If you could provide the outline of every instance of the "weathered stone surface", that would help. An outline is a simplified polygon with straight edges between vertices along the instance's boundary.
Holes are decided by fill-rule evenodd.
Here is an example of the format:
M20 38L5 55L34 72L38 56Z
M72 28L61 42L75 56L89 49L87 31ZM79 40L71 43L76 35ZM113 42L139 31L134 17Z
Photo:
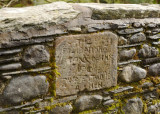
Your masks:
M138 28L136 29L128 29L120 30L119 29L118 34L126 35L124 34L131 34L141 32L143 31L143 28Z
M11 57L9 58L4 58L0 60L0 64L2 64L12 62L17 62L22 58L20 57Z
M157 35L149 36L147 37L150 39L155 40L160 38L160 34L155 34Z
M137 28L138 28L142 26L141 24L142 23L136 22L132 25Z
M138 44L134 44L128 45L118 46L118 48L127 48L134 47L142 45L142 43L136 43Z
M27 73L33 73L40 72L38 73L45 72L51 70L51 67L42 67L40 68L33 69L27 70L23 70L10 72L6 72L2 73L2 76L11 75L15 75Z
M28 47L25 51L22 59L23 67L27 68L35 66L40 63L48 63L50 59L50 55L46 48L44 47L46 46L40 45L33 45L35 46Z
M133 89L133 87L132 86L129 86L125 87L121 87L115 90L109 92L109 93L114 94L121 93L119 92L129 91Z
M38 36L44 36L56 34L61 34L65 32L64 27L62 27L55 29L56 27L53 25L59 26L57 25L64 24L77 17L77 16L80 12L73 9L73 8L71 5L64 2L54 2L54 3L37 6L32 7L18 8L13 8L15 9L9 8L2 8L0 11L0 24L1 22L0 29L5 32L2 32L0 35L1 38L0 43L4 42L8 42L12 40L18 39L18 40L22 39L22 40L26 38L27 39Z
M123 81L128 83L141 80L141 79L145 78L147 73L146 70L143 69L134 65L129 65L125 67L124 66L123 70L119 76L119 78Z
M106 24L104 23L102 24L92 24L88 25L88 32L95 32L99 30L102 30L111 29L110 25L107 23Z
M92 3L93 4L88 4L84 3L86 4L80 4L80 5L89 7L90 8L93 10L92 19L99 20L110 20L115 19L132 18L136 18L140 19L138 18L154 17L158 17L160 13L159 6L157 5L148 5L147 7L139 4L126 4L128 5L120 4L99 4L99 5Z
M104 96L103 100L106 101L111 99L111 97L109 96L105 97Z
M89 95L91 96L87 95L83 95L85 96L82 96L75 101L75 105L74 105L77 111L81 111L94 108L100 105L102 101L103 97L102 99L102 96L98 95Z
M16 106L13 106L8 108L4 108L0 109L0 112L3 112L1 113L6 112L11 110L15 110L23 108L23 107L32 106L36 104L41 102L43 99L37 99L32 102L28 102L24 104Z
M21 110L25 112L28 111L35 109L34 108L34 106L29 106L31 107L25 107L21 109Z
M142 61L140 60L131 60L127 61L118 63L118 66L127 65L131 63L138 63Z
M159 94L155 91L151 92L150 92L143 94L143 99L148 100L158 99L159 98Z
M138 33L134 35L130 38L130 43L136 43L141 42L146 40L146 37L144 33Z
M152 82L146 82L141 85L139 86L143 88L148 88L154 85L153 84Z
M150 23L146 26L150 28L155 28L157 25L154 23Z
M71 27L73 28L69 28L68 31L80 33L82 29L79 27Z
M86 35L78 35L66 36L58 38L56 42L56 64L58 67L61 74L61 76L57 78L56 86L57 90L56 89L57 95L63 96L66 95L75 94L80 91L87 90L89 91L108 87L115 86L117 82L117 78L116 74L117 70L117 45L118 39L116 35L110 32L105 32L103 33L98 33Z
M151 47L146 44L142 46L144 47L141 49L140 50L138 54L138 56L143 58L152 57L156 57L159 53L158 49L154 48L156 47Z
M0 56L11 55L12 54L16 54L22 51L22 49L12 49L14 50L10 50L0 51Z
M12 79L5 89L3 93L3 100L5 100L5 103L10 104L15 104L20 103L27 100L30 100L31 98L38 97L38 96L46 94L48 90L49 84L46 80L46 77L41 75L37 76L33 76L26 75L18 77Z
M124 24L126 23L120 25L119 23L118 28L118 29L122 29L130 27L129 26L129 24Z
M6 80L9 80L13 77L11 76L2 76L2 78Z
M152 31L152 33L159 33L160 31L160 29L158 28L154 28Z
M9 64L0 66L0 71L5 70L13 70L20 69L22 65L20 64L22 63L12 63L14 64Z
M5 89L6 83L4 81L0 80L0 96L1 100L0 98L0 104L2 99L1 97L1 94L2 94L4 89Z
M144 65L148 65L156 63L160 61L160 57L155 57L153 58L149 58L142 60L142 64Z
M144 33L151 34L153 32L150 30L148 30Z
M58 106L54 108L50 111L47 113L52 114L70 114L73 109L72 105L68 104L70 105L60 106Z
M152 42L153 45L159 45L160 43L160 41L155 41L157 42Z
M128 60L133 58L136 53L136 49L132 49L128 50L124 50L119 52L120 60Z
M69 96L57 99L54 99L54 97L45 97L45 100L44 101L39 103L38 106L39 104L39 108L44 109L46 108L44 107L51 106L58 104L64 104L68 102L70 102L77 99L77 95L73 95L75 96ZM52 98L53 102L50 102Z
M148 107L148 113L146 114L158 114L160 111L160 103L155 103L157 104L151 105Z
M90 112L87 114L103 114L101 110L95 110L97 111Z
M55 39L51 36L42 36L37 38L31 39L26 39L22 40L22 39L17 40L13 40L9 42L2 42L0 45L1 48L10 48L14 47L25 46L34 44L38 44L42 43L49 42L53 41Z
M123 38L125 37L120 36L118 40L118 45L123 45L127 44L127 39Z
M153 76L157 76L160 75L160 63L156 63L158 64L154 64L150 66L149 65L148 72L149 74Z
M109 105L110 105L116 102L112 99L109 100L104 102L103 105L106 105L104 106Z
M123 107L123 109L125 113L126 114L142 114L143 108L143 103L141 99L139 98L135 98L133 99L129 99L127 104Z

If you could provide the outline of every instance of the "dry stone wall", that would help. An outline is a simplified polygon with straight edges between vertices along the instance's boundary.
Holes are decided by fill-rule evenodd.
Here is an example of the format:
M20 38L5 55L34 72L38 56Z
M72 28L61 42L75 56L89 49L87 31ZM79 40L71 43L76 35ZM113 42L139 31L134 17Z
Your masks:
M22 113L26 114L33 113L42 114L46 113L53 114L116 114L141 114L160 113L160 52L159 54L160 46L160 7L157 5L141 4L143 5L119 4L70 4L63 2L55 2L55 3L38 6L22 8L6 8L0 9L0 113L14 114L18 114Z

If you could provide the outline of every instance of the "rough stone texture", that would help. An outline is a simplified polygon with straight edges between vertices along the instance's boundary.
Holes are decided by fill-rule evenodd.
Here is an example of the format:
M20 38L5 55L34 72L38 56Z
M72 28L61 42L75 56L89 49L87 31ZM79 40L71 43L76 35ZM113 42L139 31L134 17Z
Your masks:
M92 18L98 20L106 20L115 19L132 18L139 18L154 17L158 17L160 13L160 10L158 5L150 5L146 6L138 4L126 4L128 5L120 4L100 4L98 5L94 3L90 4L83 4L85 3L79 5L90 7L93 11Z
M144 78L145 78L147 73L146 70L143 69L134 65L129 65L125 67L124 66L123 70L119 76L119 78L123 81L128 83L132 82L139 81Z
M120 30L119 29L118 34L122 34L123 35L136 33L144 31L143 30L143 28L138 28L136 29L128 29Z
M56 86L57 90L56 89L57 95L63 96L66 95L75 94L80 91L87 90L89 91L94 90L100 89L108 87L115 86L117 82L117 51L117 44L118 40L116 35L110 32L105 32L103 33L98 33L86 35L78 35L66 36L58 38L56 42L56 49L55 47L56 53L56 65L58 66L61 76L57 78Z
M143 95L143 99L147 100L158 99L159 98L159 94L155 91L146 93Z
M136 49L132 49L128 50L124 50L119 52L120 60L125 60L123 61L127 60L132 59L136 53Z
M20 57L16 56L18 57L12 57L8 58L4 57L6 58L0 60L0 64L8 63L13 62L17 62L22 58Z
M103 105L108 106L106 105L110 105L116 102L112 99L109 100L104 102Z
M28 47L25 51L22 59L23 67L27 68L36 66L37 64L42 63L48 63L50 59L50 55L46 48L44 47L46 46L40 45L33 45L35 46Z
M16 54L22 51L22 49L12 49L14 50L10 50L0 51L0 56L4 56L14 54Z
M88 25L88 32L95 32L99 30L111 29L110 25L108 23L106 24L92 24Z
M106 101L111 99L111 97L109 96L105 97L104 96L103 100Z
M22 65L19 63L12 63L14 64L9 64L0 66L0 71L5 70L13 70L20 69Z
M141 85L139 86L143 88L148 88L154 85L153 84L152 82L146 82Z
M152 105L148 107L148 114L158 114L160 110L160 103L156 103L155 105Z
M100 105L103 98L101 97L103 96L97 95L89 95L91 96L87 95L83 95L85 96L81 96L80 98L76 99L75 104L76 105L74 105L77 111L81 111L94 108Z
M158 49L154 48L156 47L151 47L146 44L142 46L144 47L143 48L139 50L138 56L141 57L147 58L148 57L156 57L159 53Z
M141 24L142 23L136 22L132 25L137 28L138 28L142 26Z
M128 86L126 87L120 87L117 89L109 92L109 93L114 94L115 94L126 91L132 90L134 88L132 86Z
M22 70L10 72L6 72L2 73L2 76L11 75L17 75L27 73L34 73L39 72L40 73L51 70L51 67L43 67L34 69L26 70Z
M148 65L156 63L160 61L160 57L155 57L153 58L148 58L143 60L142 63L144 65Z
M39 104L39 108L44 109L46 108L44 107L50 106L54 106L58 104L63 104L68 103L72 101L75 101L77 99L77 95L73 95L75 96L69 96L57 99L54 99L54 97L45 97L45 100L44 101L39 103L38 106ZM53 102L49 102L47 101L51 101L52 98L53 100Z
M24 40L32 37L39 36L44 36L48 35L59 34L64 33L63 27L59 27L58 26L58 25L63 24L75 18L79 13L79 11L74 10L72 6L71 5L64 2L54 2L54 3L36 6L32 7L18 8L2 8L0 11L0 29L5 32L0 34L1 39L0 42L0 43L4 42L8 42L11 40ZM56 27L52 27L55 25L58 27ZM13 32L8 32L11 31ZM34 27L34 31L33 29ZM32 33L31 31L32 29Z
M3 100L5 100L5 103L10 104L15 104L20 103L27 100L30 100L31 98L38 97L38 96L46 94L48 90L49 84L46 80L46 77L41 75L37 76L33 76L26 75L18 77L12 79L5 89L3 93Z
M155 28L157 25L154 23L150 23L146 26L150 28Z
M138 63L142 61L140 60L130 60L128 61L120 62L119 61L118 66L127 65L133 63Z
M53 36L44 36L40 37L31 39L20 40L17 40L13 41L15 40L8 42L4 42L0 45L2 49L3 48L11 48L17 46L15 47L22 46L26 46L30 45L43 43L48 42L50 42L54 40Z
M109 55L101 54L101 52L108 53L108 50L104 51L107 48L115 44L113 43L108 44L109 40L101 40L107 44L107 45L97 44L98 46L94 48L94 42L88 38L83 38L85 34L91 35L91 39L95 40L92 32L100 33L100 31L104 32L107 30L115 32L121 37L118 39L119 47L119 52L123 50L129 50L134 48L138 51L142 44L154 45L158 49L160 43L159 38L160 18L146 18L149 17L159 17L159 6L144 4L148 6L140 5L126 5L110 4L112 5L104 4L69 4L62 2L58 3L54 3L42 6L37 6L25 8L12 8L0 9L0 32L0 66L22 62L21 59L27 46L42 44L52 48L56 45L56 52L58 42L62 47L59 55L58 50L55 54L56 60L60 60L60 64L64 62L63 66L58 67L59 69L68 70L60 77L64 81L60 81L56 86L63 87L62 92L58 94L66 97L57 97L57 100L52 96L46 96L35 104L35 100L38 96L30 98L34 101L26 102L21 105L1 108L1 101L0 104L0 113L6 111L17 110L17 113L22 109L24 111L30 111L27 107L33 106L30 113L35 113L40 114L47 106L51 106L59 104L72 103L76 100L77 96L70 96L75 93L79 96L86 94L100 94L104 95L103 102L98 106L93 107L93 111L92 114L102 113L101 109L103 104L112 105L114 99L119 98L116 100L124 100L123 98L137 95L141 95L144 99L151 100L157 98L154 94L148 92L157 88L159 88L160 84L155 84L157 80L152 84L147 82L142 85L136 85L143 89L141 94L133 87L127 85L125 86L120 84L118 89L106 91L104 88L116 85L113 81L116 82L113 78L115 75L109 72L116 72L112 69L108 69L110 65L114 64L116 59L110 60L111 56ZM0 101L4 99L2 106L7 102L2 95L3 91L9 82L14 79L25 74L40 74L51 72L52 68L40 63L32 69L26 69L25 65L21 69L10 71L1 71L0 82ZM159 56L152 58L151 57L141 58L133 57L134 60L122 61L114 69L118 68L119 74L122 70L123 67L129 64L136 64L146 69L150 65L159 62ZM64 38L64 35L74 34L77 33L81 35L73 35L85 39L85 44L79 40L75 43L76 38L75 37L70 41L71 45L67 46L64 43L73 38ZM142 76L135 80L141 80L143 74L146 74L145 71L139 68L136 68L132 71L129 70L135 77ZM68 113L69 109L70 108L58 107L51 111L51 113L57 112L63 109L63 113ZM68 83L73 88L69 88L72 92L68 91L67 87ZM117 113L118 107L110 113ZM159 67L154 71L159 75ZM100 38L96 36L97 42L101 42ZM144 42L144 33L148 39ZM25 90L26 92L31 84L28 84ZM151 105L152 101L148 101L147 106ZM83 70L77 73L76 68ZM99 55L104 61L99 61ZM93 74L84 70L90 71L94 71ZM93 53L84 52L85 50L92 52ZM62 40L58 37L63 35ZM51 98L54 99L53 102L50 102ZM137 18L145 18L146 19L134 19ZM73 70L74 75L70 74ZM15 64L11 66L16 68ZM9 101L11 101L12 97L11 95ZM77 55L75 50L79 52ZM77 67L77 59L79 63ZM94 60L94 64L90 61ZM104 114L105 109L102 109ZM89 108L84 110L91 110ZM140 82L146 81L145 79ZM102 14L98 13L102 11ZM67 56L61 56L67 54ZM107 59L105 59L106 55L107 55ZM33 92L29 92L30 95ZM103 68L103 70L98 70ZM80 46L80 48L76 47ZM102 66L98 66L102 64ZM36 93L35 89L34 93ZM90 106L92 106L93 102Z
M160 34L155 34L157 35L150 36L147 38L154 40L159 39L160 38Z
M122 29L130 27L129 26L129 24L124 24L126 23L120 25L119 23L118 28L118 29Z
M138 33L134 35L130 38L130 43L136 43L141 42L146 40L146 37L144 33Z
M66 105L64 106L58 106L54 108L50 111L47 113L52 114L70 114L70 112L71 112L73 108L72 105Z
M2 79L9 80L13 77L11 76L2 76Z
M142 114L143 107L143 103L141 99L139 98L135 98L133 99L129 99L127 104L125 104L127 105L123 107L123 109L125 113L126 114Z
M141 43L135 43L137 44L132 44L128 45L118 46L118 48L130 48L142 45Z
M4 83L1 79L0 81L0 98L1 98L1 93L2 95L4 88L5 90L6 83ZM1 99L0 99L0 103L1 103Z
M160 29L159 28L155 28L152 30L152 34L155 34L160 33Z
M28 102L24 104L16 106L12 106L8 108L0 108L0 112L3 112L1 113L6 112L12 110L16 110L20 109L24 107L36 105L38 103L42 102L43 99L37 99L31 102ZM6 103L6 102L5 101L5 103Z
M146 6L133 4L129 5L115 4L86 4L88 3L82 4L70 4L63 2L54 2L54 3L31 7L19 8L2 8L0 11L0 17L2 17L0 20L1 25L0 26L0 30L2 31L0 34L1 39L0 42L0 48L12 47L21 45L26 44L30 42L32 43L36 42L37 43L36 41L29 41L35 37L47 36L50 35L63 34L67 33L67 30L74 30L78 27L78 33L80 30L82 25L87 25L94 24L94 25L98 24L102 26L104 23L104 21L92 19L90 19L96 16L97 16L97 19L104 19L107 26L102 28L107 28L109 23L113 24L124 25L128 25L128 23L132 23L138 22L141 24L145 23L156 22L156 23L160 22L158 18L146 18L149 17L159 17L159 6L157 5L150 5ZM105 20L108 19L116 19L114 18L123 19L121 20ZM145 19L134 19L133 20L134 17L140 18L144 18L145 16ZM127 26L125 26L118 26L116 27L123 28ZM88 12L86 9L90 10L89 16L88 17ZM129 17L133 19L128 19L127 20L125 19ZM73 29L67 28L71 26L72 26ZM42 38L44 42L45 38ZM81 15L82 13L83 17L79 15ZM29 40L28 42L25 41ZM123 11L123 16L122 14Z
M149 65L148 72L151 76L156 76L160 75L160 63L156 63L158 64L154 64L150 66Z
M118 45L123 45L127 44L127 39L123 38L125 37L120 36L118 40Z
M95 110L97 111L90 112L87 114L103 114L101 110Z

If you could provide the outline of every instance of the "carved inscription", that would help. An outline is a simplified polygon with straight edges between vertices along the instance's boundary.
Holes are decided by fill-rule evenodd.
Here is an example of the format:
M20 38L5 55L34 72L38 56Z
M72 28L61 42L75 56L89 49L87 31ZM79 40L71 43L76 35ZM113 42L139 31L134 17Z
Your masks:
M117 83L117 41L118 39L116 35L110 32L106 32L104 33L99 33L89 34L77 35L65 36L58 38L57 37L56 44L56 54L55 52L56 64L61 74L61 76L57 78L56 85L56 89L57 95L63 96L67 95L76 94L77 92L86 90L89 91L115 86Z

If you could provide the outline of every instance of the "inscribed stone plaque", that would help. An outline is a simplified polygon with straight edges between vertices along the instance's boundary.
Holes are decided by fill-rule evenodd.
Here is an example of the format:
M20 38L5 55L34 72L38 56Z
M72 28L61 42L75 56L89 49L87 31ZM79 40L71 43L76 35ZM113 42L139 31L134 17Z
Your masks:
M117 41L118 39L116 35L110 32L104 32L102 33L86 34L76 35L64 36L57 38L56 43L55 51L56 64L58 67L58 69L61 74L61 76L57 78L56 83L56 91L57 95L62 96L74 94L78 93L80 91L89 91L106 88L117 85Z

